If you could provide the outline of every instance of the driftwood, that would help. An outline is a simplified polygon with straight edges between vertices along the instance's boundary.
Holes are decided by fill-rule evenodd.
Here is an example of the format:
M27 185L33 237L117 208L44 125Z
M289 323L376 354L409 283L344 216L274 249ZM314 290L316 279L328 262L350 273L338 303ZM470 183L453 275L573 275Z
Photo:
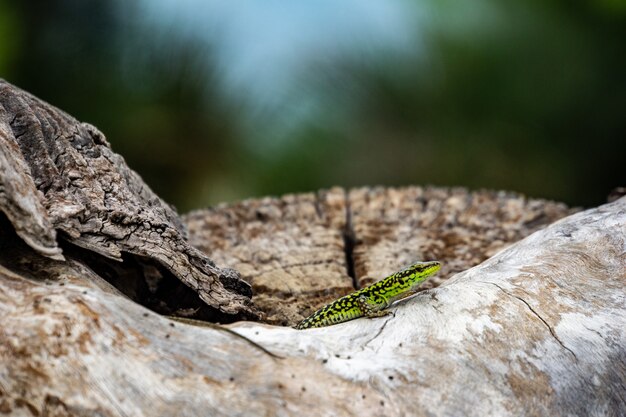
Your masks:
M192 213L182 219L153 194L110 148L101 133L6 83L0 85L0 211L0 335L0 413L15 415L317 415L610 415L626 415L626 198L550 223L572 212L564 205L525 198L514 194L431 188L329 190L316 193L248 201ZM393 307L394 316L371 320L361 319L330 327L305 331L244 321L221 328L179 323L149 310L230 321L235 317L253 317L262 310L268 323L292 324L322 303L418 259L441 259L446 267L424 292ZM230 315L198 314L204 306L175 284L180 278L216 311ZM236 272L214 266L206 255L221 265L236 268L254 290L254 306L246 297L247 287ZM188 300L177 306L171 298Z

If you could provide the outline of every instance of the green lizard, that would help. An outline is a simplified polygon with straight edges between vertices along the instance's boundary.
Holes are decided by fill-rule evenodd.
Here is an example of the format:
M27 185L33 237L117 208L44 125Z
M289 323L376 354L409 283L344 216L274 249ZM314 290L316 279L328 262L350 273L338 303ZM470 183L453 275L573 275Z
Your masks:
M327 326L344 322L361 317L380 317L391 313L387 309L393 302L410 296L416 293L419 285L441 268L441 263L436 261L429 262L419 262L411 265L404 269L353 293L340 298L316 311L297 325L295 329L303 329Z

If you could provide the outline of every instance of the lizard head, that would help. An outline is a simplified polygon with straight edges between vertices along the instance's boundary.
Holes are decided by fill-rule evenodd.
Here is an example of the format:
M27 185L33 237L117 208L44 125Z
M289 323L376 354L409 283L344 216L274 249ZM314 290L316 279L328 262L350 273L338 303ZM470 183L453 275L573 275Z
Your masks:
M441 267L441 263L437 261L430 261L428 262L421 262L415 263L392 275L396 287L402 292L412 292L416 291L420 284L424 282L429 277L437 272Z

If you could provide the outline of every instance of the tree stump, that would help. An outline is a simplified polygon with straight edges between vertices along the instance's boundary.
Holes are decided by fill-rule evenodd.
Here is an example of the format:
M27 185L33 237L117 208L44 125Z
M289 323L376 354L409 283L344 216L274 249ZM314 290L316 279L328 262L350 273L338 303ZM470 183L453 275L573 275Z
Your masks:
M626 198L577 214L563 204L531 199L512 193L426 187L340 189L245 201L194 212L182 217L157 197L109 146L100 131L0 80L0 342L0 413L15 415L147 415L316 415L447 416L626 415ZM330 327L301 331L289 327L324 303L367 284L411 262L431 259L443 261L444 269L420 293L391 307L395 315L377 319L360 319ZM163 314L215 321L253 320L217 327L199 321L175 322Z
M424 289L435 287L451 276L478 264L503 248L571 212L565 205L541 200L530 200L513 193L483 191L471 192L461 188L456 189L409 187L400 189L378 188L355 189L348 191L338 188L313 193L246 201L191 213L183 218L190 231L190 243L220 263L235 268L253 286L255 303L265 314L267 323L293 325L324 304L364 286L418 260L439 260L444 263L441 272L424 285Z

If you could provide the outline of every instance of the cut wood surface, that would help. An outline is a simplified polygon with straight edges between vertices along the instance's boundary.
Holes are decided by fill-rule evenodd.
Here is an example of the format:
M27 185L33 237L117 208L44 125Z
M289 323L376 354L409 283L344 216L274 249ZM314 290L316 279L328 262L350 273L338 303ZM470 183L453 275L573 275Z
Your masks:
M253 287L255 304L266 314L265 322L292 326L326 303L386 276L413 262L423 260L438 260L444 263L439 275L422 285L425 289L435 287L452 275L476 265L503 248L571 212L565 205L548 201L528 199L514 193L484 191L470 192L464 188L408 187L395 189L378 187L347 190L339 188L312 193L245 201L194 212L184 217L190 233L190 242L220 264L235 268Z
M101 133L7 83L0 81L0 258L0 414L20 416L196 416L200 415L399 416L548 416L561 415L626 416L626 198L576 214L563 204L531 199L511 193L428 187L333 189L313 193L249 200L190 213L182 219L153 193L108 145ZM334 326L303 331L269 324L293 324L323 303L365 285L415 260L441 259L445 268L421 293L392 307L394 315L376 319L360 319ZM201 322L180 323L154 311L205 318L199 297L227 320L238 317L256 318L259 310L265 323L245 321L219 327Z

